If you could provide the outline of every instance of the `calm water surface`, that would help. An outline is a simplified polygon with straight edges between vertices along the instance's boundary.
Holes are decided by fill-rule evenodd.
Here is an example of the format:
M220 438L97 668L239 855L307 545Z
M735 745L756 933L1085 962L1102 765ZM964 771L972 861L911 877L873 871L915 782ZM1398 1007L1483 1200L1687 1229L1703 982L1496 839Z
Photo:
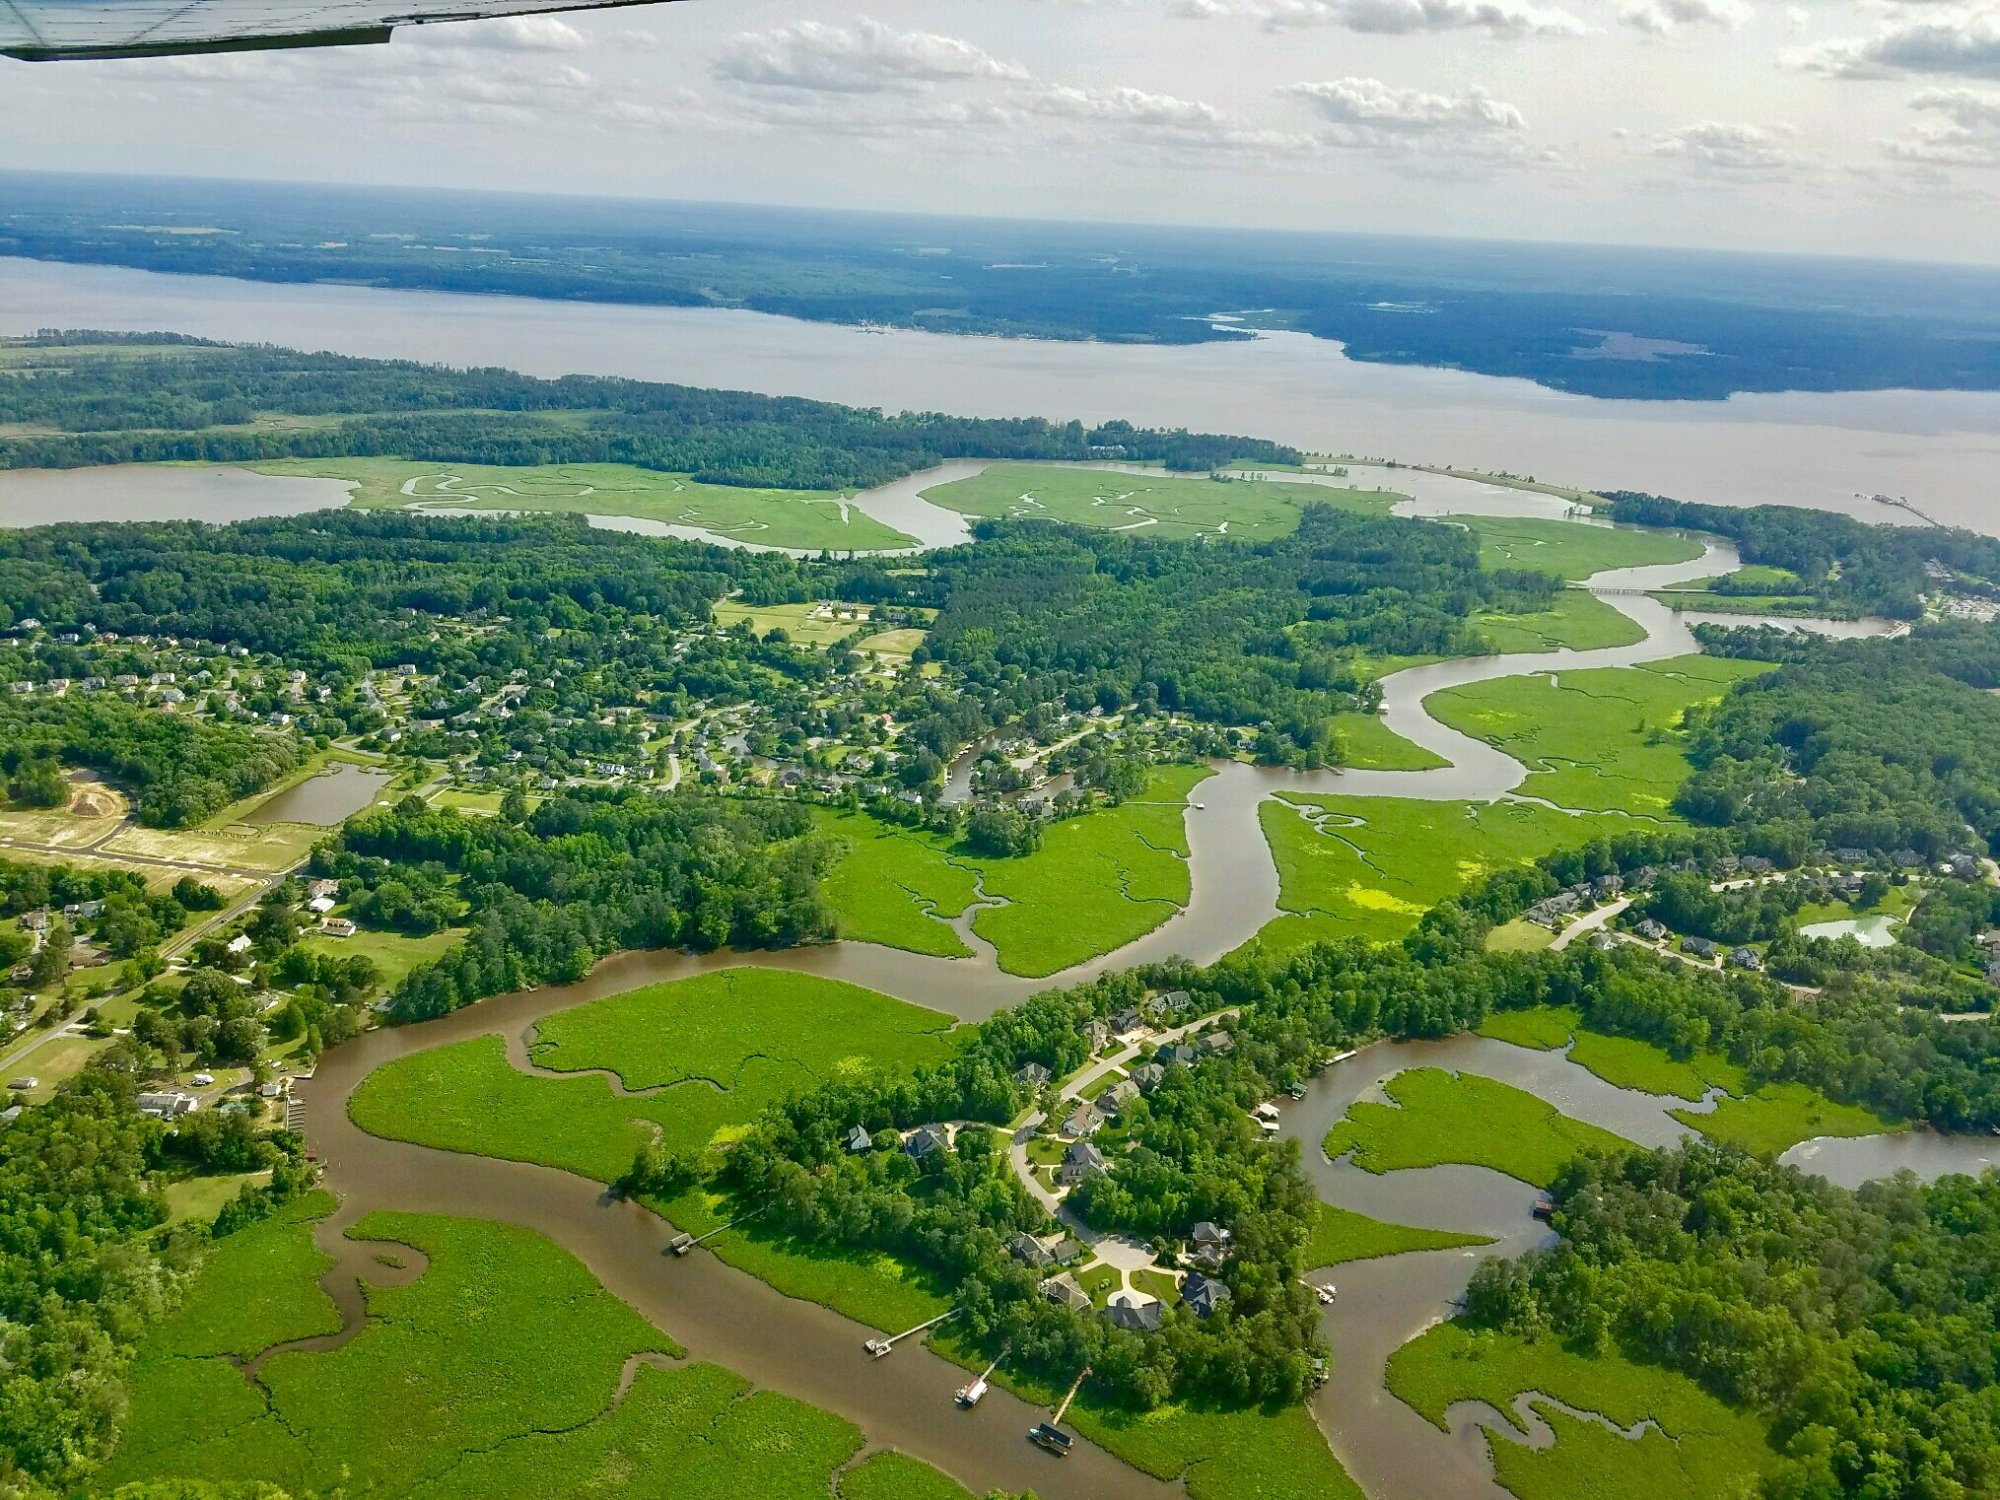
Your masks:
M1739 396L1723 403L1602 401L1548 391L1523 380L1347 361L1337 344L1294 334L1175 348L964 337L899 331L876 333L736 311L646 308L330 286L288 286L0 258L0 333L54 326L176 331L363 355L510 367L534 374L595 373L805 396L854 404L999 417L1032 415L1246 433L1326 451L1527 474L1580 487L1641 489L1720 504L1782 503L1845 510L1872 520L1909 518L1857 495L1903 494L1945 521L2000 534L2000 510L1987 479L2000 463L2000 393L1904 392Z
M329 827L338 824L369 806L393 778L391 774L342 762L271 797L243 817L245 823L256 825L287 822Z
M0 470L0 529L63 522L104 522L182 519L228 522L266 516L299 514L347 505L351 486L344 480L261 475L242 468L211 465L131 465L68 470Z

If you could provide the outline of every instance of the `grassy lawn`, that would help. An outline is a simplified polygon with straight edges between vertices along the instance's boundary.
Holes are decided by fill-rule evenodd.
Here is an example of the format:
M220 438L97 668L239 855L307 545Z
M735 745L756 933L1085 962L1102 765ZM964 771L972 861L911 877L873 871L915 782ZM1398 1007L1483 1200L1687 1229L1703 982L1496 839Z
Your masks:
M309 951L342 958L360 954L371 958L381 972L385 988L393 989L411 970L444 954L463 936L463 928L446 928L429 935L418 937L361 928L350 938L338 938L310 932L301 938L301 945Z
M901 1065L941 1059L951 1047L944 1016L833 980L750 968L650 986L547 1018L536 1046L538 1062L565 1071L598 1067L620 1072L632 1087L658 1091L622 1098L595 1072L560 1078L523 1074L509 1065L499 1036L479 1037L397 1059L369 1076L350 1098L350 1114L373 1134L462 1152L537 1162L608 1182L624 1173L639 1145L656 1133L674 1150L701 1150L787 1093L872 1062Z
M1570 1055L1571 1059L1614 1086L1696 1102L1713 1086L1738 1097L1749 1091L1749 1080L1743 1069L1720 1053L1704 1049L1685 1060L1675 1059L1663 1048L1641 1040L1580 1030Z
M1722 1099L1712 1114L1676 1110L1673 1117L1710 1138L1765 1155L1776 1155L1803 1141L1821 1136L1866 1136L1905 1128L1862 1107L1834 1102L1807 1085L1796 1083L1765 1083L1746 1097Z
M1128 1283L1136 1290L1147 1294L1171 1306L1178 1303L1180 1296L1179 1283L1169 1274L1155 1270L1136 1270L1127 1274Z
M975 517L1032 517L1116 530L1133 530L1150 537L1180 539L1198 535L1224 535L1261 541L1296 530L1302 506L1317 502L1383 515L1399 497L1391 493L1292 483L1128 473L1023 464L1001 464L978 475L930 488L924 496L933 503Z
M975 1500L972 1496L952 1479L925 1463L892 1450L878 1452L837 1476L837 1500Z
M1631 668L1607 668L1565 673L1553 684L1547 675L1503 678L1436 693L1426 703L1441 722L1494 744L1522 761L1530 773L1519 791L1565 808L1621 812L1657 818L1670 816L1669 802L1689 772L1678 728L1686 708L1720 698L1732 683L1771 669L1765 664L1691 655Z
M230 1355L247 1358L279 1343L339 1330L338 1310L317 1283L331 1262L312 1241L316 1222L335 1207L332 1196L319 1190L289 1203L270 1217L209 1246L178 1308L151 1333L147 1351L186 1359Z
M210 1223L226 1204L235 1199L244 1186L255 1185L260 1186L269 1181L270 1173L265 1171L192 1177L168 1184L165 1189L171 1222L195 1221Z
M775 629L783 629L794 644L829 647L865 628L869 606L848 604L829 606L823 603L795 603L749 606L723 599L711 608L716 625L726 629L746 621L760 640ZM846 619L837 618L836 611L848 615ZM923 632L916 632L919 641Z
M1739 1500L1756 1492L1758 1478L1776 1458L1759 1421L1724 1404L1683 1375L1609 1354L1581 1355L1552 1340L1529 1342L1511 1335L1469 1330L1447 1321L1406 1345L1390 1359L1386 1379L1391 1392L1443 1429L1448 1406L1459 1400L1484 1400L1513 1423L1512 1403L1522 1392L1538 1392L1579 1410L1598 1413L1627 1429L1648 1418L1658 1425L1633 1441L1543 1404L1538 1408L1557 1434L1553 1446L1538 1452L1501 1437L1488 1439L1500 1483L1523 1500Z
M1490 929L1485 941L1486 950L1495 952L1531 953L1545 950L1551 946L1556 936L1554 931L1537 923L1518 918Z
M1474 533L1479 542L1481 567L1489 569L1530 569L1554 574L1568 581L1579 581L1607 569L1668 564L1698 559L1704 550L1699 542L1657 530L1611 527L1548 519L1476 516L1445 517L1446 524L1462 524Z
M1302 1407L1213 1409L1174 1404L1143 1413L1099 1408L1082 1399L1071 1411L1070 1422L1080 1433L1136 1467L1163 1480L1183 1476L1191 1500L1362 1500L1362 1493L1331 1452L1309 1413Z
M1567 1159L1585 1149L1623 1150L1630 1144L1609 1132L1565 1116L1528 1093L1480 1076L1424 1067L1397 1074L1385 1087L1393 1104L1358 1101L1325 1138L1325 1151L1334 1158L1352 1149L1354 1164L1374 1173L1460 1162L1488 1167L1534 1185L1548 1184Z
M1487 1237L1386 1223L1357 1212L1322 1202L1318 1204L1314 1226L1304 1252L1306 1266L1317 1268L1411 1252L1492 1244Z
M941 956L967 956L970 951L946 923L975 901L978 886L1008 904L977 910L973 930L995 946L1003 971L1033 977L1046 976L1127 944L1166 921L1187 901L1189 889L1184 821L1188 794L1211 773L1206 767L1166 766L1154 769L1142 797L1052 825L1038 852L1011 860L980 857L931 832L888 825L862 814L819 810L820 826L840 840L845 851L824 884L843 937Z
M1581 1025L1581 1014L1575 1007L1544 1005L1525 1009L1493 1012L1476 1028L1477 1034L1524 1047L1540 1050L1555 1050L1566 1046Z
M1075 1279L1084 1292L1089 1295L1093 1303L1100 1307L1104 1306L1111 1292L1123 1286L1122 1274L1114 1267L1100 1263L1076 1273Z
M864 638L857 645L857 650L881 655L907 658L921 645L926 634L924 630L916 628L900 628L878 632Z
M1531 613L1483 613L1473 616L1473 622L1501 653L1546 651L1565 646L1579 651L1632 645L1644 638L1644 631L1637 623L1602 600L1578 589L1558 593L1550 609Z
M545 465L516 467L427 463L365 457L276 461L254 465L258 472L342 478L358 482L351 504L371 508L442 507L631 516L769 546L810 549L871 549L911 546L914 541L845 504L842 493L744 488L703 484L689 477L614 464Z
M369 1289L370 1322L353 1341L334 1351L277 1355L261 1371L268 1397L171 1321L154 1330L134 1370L134 1400L127 1435L102 1477L104 1487L145 1478L269 1481L305 1495L336 1474L348 1495L423 1495L429 1500L539 1500L540 1496L608 1491L684 1500L734 1492L767 1500L825 1500L837 1470L861 1447L861 1433L844 1419L769 1392L751 1392L740 1378L714 1365L638 1366L629 1390L619 1397L620 1377L631 1356L675 1357L675 1344L604 1289L566 1252L524 1229L421 1215L376 1214L357 1225L357 1234L409 1244L429 1256L429 1267L410 1287ZM269 1293L298 1292L310 1267L290 1263L261 1269ZM228 1268L210 1264L191 1295L220 1302ZM956 1500L891 1473L889 1496Z
M1284 947L1322 937L1361 936L1387 942L1408 933L1424 911L1486 873L1506 865L1525 864L1552 851L1620 829L1624 821L1591 816L1575 817L1525 802L1453 803L1394 798L1341 798L1287 794L1260 804L1259 818L1280 874L1279 907L1290 914L1265 927L1258 940ZM1300 811L1327 816L1315 826Z
M1399 770L1420 770L1436 768L1448 764L1444 759L1390 731L1378 715L1352 712L1335 715L1332 721L1342 752L1341 764L1360 769Z
M646 1089L697 1080L733 1090L745 1067L757 1061L793 1060L822 1079L875 1066L904 1069L939 1062L952 1050L951 1020L939 1013L839 981L761 968L740 968L634 990L551 1015L541 1023L533 1050L536 1063L561 1072L600 1068L615 1072L629 1089Z

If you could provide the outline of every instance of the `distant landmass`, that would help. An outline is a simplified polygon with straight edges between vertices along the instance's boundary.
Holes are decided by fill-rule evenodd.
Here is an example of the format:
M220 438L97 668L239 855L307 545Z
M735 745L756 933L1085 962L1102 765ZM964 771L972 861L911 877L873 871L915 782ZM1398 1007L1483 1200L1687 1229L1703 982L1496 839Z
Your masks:
M1357 361L1456 368L1601 398L1716 400L1738 392L2000 389L2000 269L1624 248L1345 235L936 218L650 201L0 172L0 255L278 282L319 282L566 300L736 308L826 322L972 334L1170 344L1247 338L1253 329L1291 330L1341 342Z

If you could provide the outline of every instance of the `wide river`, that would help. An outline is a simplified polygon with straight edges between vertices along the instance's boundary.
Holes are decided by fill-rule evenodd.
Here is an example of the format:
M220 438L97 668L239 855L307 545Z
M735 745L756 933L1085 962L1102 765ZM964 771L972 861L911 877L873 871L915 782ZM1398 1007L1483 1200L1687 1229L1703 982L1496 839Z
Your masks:
M858 943L757 954L625 953L603 963L580 985L496 997L427 1025L371 1031L329 1052L302 1091L306 1132L342 1205L320 1232L351 1309L353 1278L373 1261L341 1234L372 1209L405 1208L491 1218L532 1227L566 1246L609 1287L703 1357L855 1420L875 1443L893 1444L943 1468L977 1492L993 1486L1085 1500L1177 1493L1084 1443L1068 1463L1053 1462L1023 1441L1037 1413L999 1391L969 1415L950 1406L963 1372L914 1342L879 1362L862 1354L863 1327L814 1305L792 1301L703 1252L678 1260L663 1253L672 1230L656 1217L569 1173L381 1140L352 1125L345 1101L363 1077L390 1060L473 1036L500 1034L518 1066L541 1016L637 986L734 965L764 965L846 979L974 1021L1043 988L1174 954L1207 962L1236 947L1277 914L1278 876L1257 820L1258 804L1279 790L1454 800L1513 795L1528 773L1519 762L1432 719L1423 701L1438 689L1505 675L1635 664L1693 650L1687 622L1643 595L1607 593L1604 599L1646 630L1641 644L1613 649L1476 658L1411 669L1384 679L1385 716L1392 729L1451 762L1431 771L1290 773L1227 763L1199 787L1187 816L1192 893L1187 908L1144 939L1066 973L1035 982L1001 974L988 950L956 962ZM1483 1168L1447 1167L1375 1176L1324 1157L1318 1141L1351 1103L1408 1065L1466 1067L1527 1089L1567 1112L1646 1144L1667 1144L1684 1133L1665 1100L1611 1087L1565 1057L1464 1036L1439 1043L1381 1043L1321 1073L1302 1102L1285 1107L1284 1132L1302 1141L1312 1178L1327 1201L1393 1221L1491 1235L1490 1250L1427 1252L1339 1268L1340 1297L1325 1315L1336 1371L1312 1407L1336 1454L1376 1500L1507 1499L1493 1481L1476 1410L1456 1411L1450 1435L1430 1425L1383 1390L1383 1367L1393 1350L1450 1311L1482 1253L1515 1254L1549 1239L1530 1216L1531 1188ZM1790 1159L1848 1183L1908 1166L1927 1176L1988 1164L1995 1141L1915 1135L1806 1143ZM1413 510L1435 513L1533 509L1555 503L1469 482L1427 480ZM1655 587L1720 572L1737 562L1727 547L1709 541L1702 557L1680 565L1598 574L1598 589ZM921 526L959 524L905 509ZM1864 632L1886 627L1865 623L1823 627Z
M1527 381L1346 360L1338 344L1295 334L1172 348L871 331L736 311L653 308L319 285L282 285L0 258L0 334L54 327L172 331L367 356L505 367L545 376L585 372L976 416L1037 415L1249 434L1327 451L1524 474L1578 487L1639 489L1721 504L1780 503L1843 510L1872 519L1907 519L1860 496L1881 492L1906 497L1939 519L2000 535L1991 476L2000 465L2000 393L1935 392L1745 395L1722 402L1605 401L1548 391Z

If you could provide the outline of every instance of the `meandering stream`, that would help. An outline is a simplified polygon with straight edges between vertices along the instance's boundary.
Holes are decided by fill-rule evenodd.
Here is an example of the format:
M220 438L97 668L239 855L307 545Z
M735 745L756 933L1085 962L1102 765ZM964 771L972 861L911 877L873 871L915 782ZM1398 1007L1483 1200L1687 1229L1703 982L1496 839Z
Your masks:
M1633 665L1694 651L1688 622L1641 593L1604 596L1645 631L1639 644L1602 650L1523 653L1418 666L1383 679L1384 717L1390 729L1449 762L1435 770L1291 772L1224 762L1197 790L1186 820L1192 893L1183 911L1125 948L1041 981L1002 975L989 953L952 961L854 942L768 953L617 955L576 986L496 997L424 1025L368 1032L330 1051L302 1090L306 1134L342 1204L319 1233L344 1275L367 1272L372 1252L341 1240L344 1229L375 1208L416 1209L525 1224L564 1245L610 1288L701 1356L857 1421L875 1443L891 1444L939 1466L977 1492L995 1486L1081 1500L1163 1495L1172 1489L1079 1442L1077 1456L1058 1464L1025 1443L1035 1412L999 1391L968 1415L949 1401L963 1373L922 1347L902 1345L891 1359L868 1360L860 1326L814 1305L790 1300L703 1252L677 1260L664 1254L671 1230L656 1217L569 1173L387 1141L363 1133L347 1118L346 1099L365 1075L393 1059L469 1037L498 1033L518 1060L526 1032L546 1014L645 984L737 965L760 965L847 980L967 1019L979 1019L1036 991L1175 954L1207 963L1238 946L1278 914L1278 874L1258 823L1258 804L1281 790L1458 801L1510 796L1529 773L1518 760L1435 721L1423 701L1441 689L1522 673ZM1661 1100L1611 1087L1557 1053L1537 1053L1471 1036L1433 1043L1380 1044L1320 1075L1305 1100L1285 1111L1285 1131L1302 1139L1315 1183L1328 1201L1393 1221L1491 1235L1490 1250L1425 1252L1343 1267L1327 1326L1337 1373L1315 1398L1314 1413L1347 1468L1379 1500L1425 1500L1438 1495L1498 1497L1482 1440L1468 1423L1447 1436L1382 1390L1381 1373L1392 1350L1449 1312L1481 1254L1512 1254L1549 1238L1528 1214L1533 1190L1493 1172L1460 1166L1374 1176L1324 1159L1317 1142L1351 1102L1388 1073L1410 1065L1471 1066L1644 1144L1666 1144L1682 1131ZM1599 574L1594 588L1651 590L1736 567L1732 548L1712 542L1690 563ZM1504 503L1511 515L1543 506L1539 496L1428 476L1422 506L1463 483L1461 514ZM914 533L944 526L914 487L873 515Z

